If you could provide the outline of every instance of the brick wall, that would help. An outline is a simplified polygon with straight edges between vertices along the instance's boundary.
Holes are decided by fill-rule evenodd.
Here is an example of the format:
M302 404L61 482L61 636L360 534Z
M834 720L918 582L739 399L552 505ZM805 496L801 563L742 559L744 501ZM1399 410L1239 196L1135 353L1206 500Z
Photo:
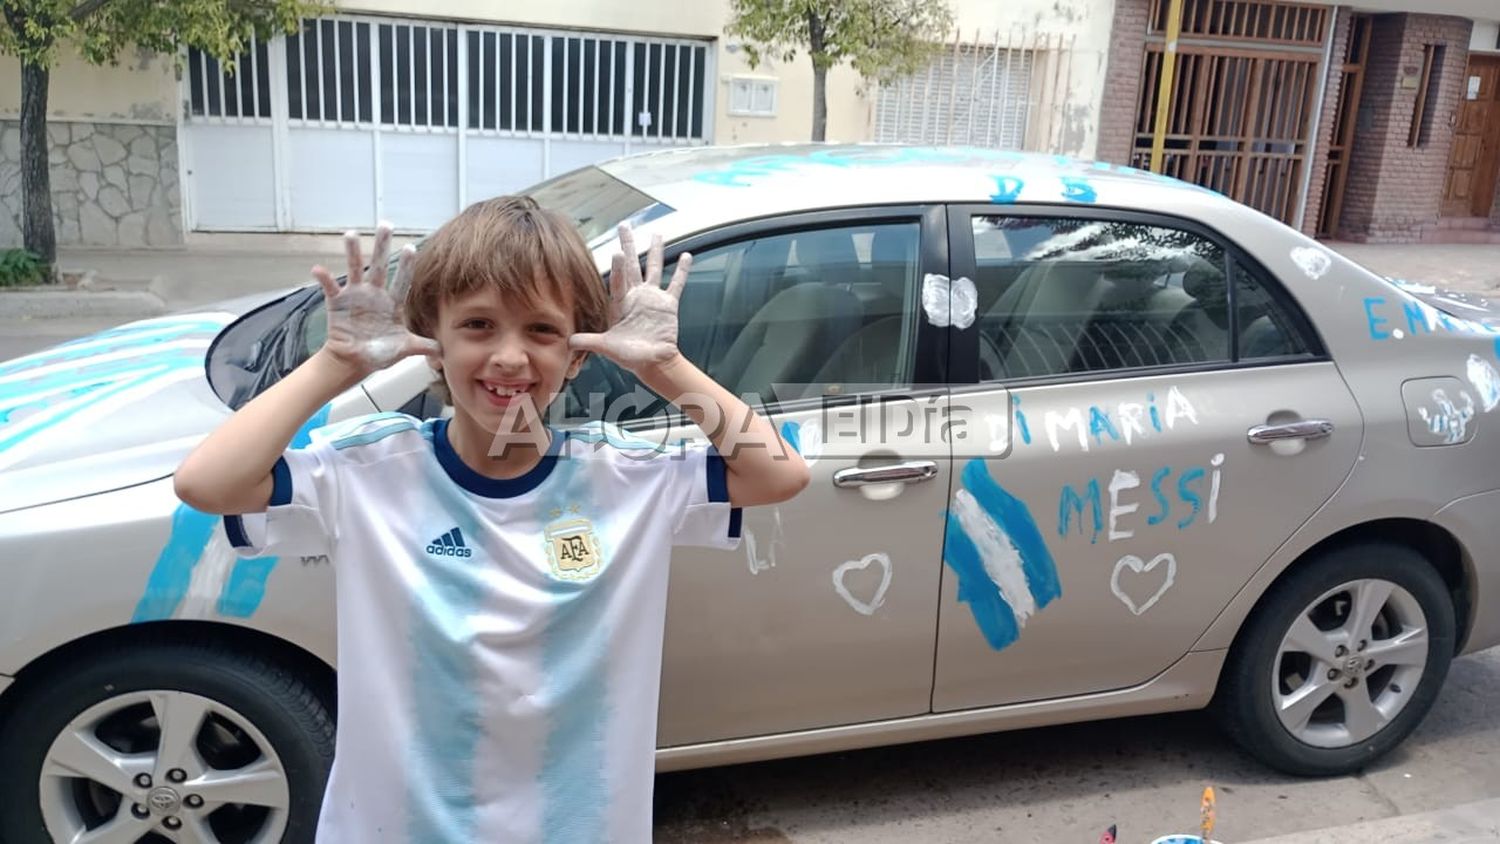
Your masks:
M1311 152L1310 165L1312 169L1302 231L1310 236L1316 232L1327 187L1329 149L1332 144L1343 80L1342 66L1347 57L1348 45L1352 30L1353 16L1342 9L1336 24L1327 75L1327 79L1318 127L1318 134Z
M1146 37L1149 0L1116 0L1105 86L1102 100L1097 159L1114 163L1128 164L1135 134L1135 123L1144 67Z
M1462 95L1472 21L1463 18L1415 14L1394 14L1376 16L1371 37L1370 55L1361 102L1339 236L1355 241L1405 243L1419 241L1426 230L1436 225L1453 135L1450 120ZM1408 147L1407 143L1419 88L1403 88L1401 79L1412 72L1420 77L1424 45L1445 43L1446 49L1437 96L1426 105L1432 113L1430 138L1425 146Z

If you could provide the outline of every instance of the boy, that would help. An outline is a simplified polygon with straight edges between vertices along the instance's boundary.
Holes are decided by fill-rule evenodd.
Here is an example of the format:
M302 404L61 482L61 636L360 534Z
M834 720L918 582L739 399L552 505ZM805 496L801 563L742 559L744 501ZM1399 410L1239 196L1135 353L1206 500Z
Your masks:
M241 555L329 553L337 566L338 720L335 758L316 832L322 842L644 842L650 840L654 739L670 544L735 547L741 507L784 501L807 485L807 467L765 420L682 357L676 348L677 305L692 259L684 253L667 289L661 289L662 247L654 239L643 279L630 231L622 226L607 295L584 243L569 223L526 198L507 197L473 205L433 234L418 256L410 246L400 256L397 288L409 277L404 327L384 279L391 228L379 227L368 273L363 273L358 237L348 234L348 279L342 289L322 267L313 269L327 299L328 338L308 361L235 413L186 458L174 479L178 496L196 509L225 515L226 532ZM747 440L773 447L636 451L543 427L540 416L592 352L602 353L684 410L718 444ZM455 412L449 421L384 414L352 423L302 449L287 449L298 428L328 401L382 367L420 353L439 369Z

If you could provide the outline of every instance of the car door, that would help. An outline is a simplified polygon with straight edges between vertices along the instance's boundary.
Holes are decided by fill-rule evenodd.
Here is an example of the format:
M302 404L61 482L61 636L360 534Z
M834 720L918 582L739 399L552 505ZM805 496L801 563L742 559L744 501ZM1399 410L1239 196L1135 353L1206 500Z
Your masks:
M949 479L947 446L932 423L930 437L918 423L946 411L947 391L941 369L946 337L920 317L920 283L926 273L947 271L944 209L912 207L846 211L791 217L721 230L670 247L666 259L690 250L695 259L680 309L680 348L715 379L768 414L785 439L803 452L811 467L811 485L792 502L743 512L741 548L731 553L682 547L673 552L657 743L666 747L926 713L930 705L943 512ZM619 414L606 402L602 416L642 437L670 439L691 429L657 403L627 400ZM596 358L581 372L570 400L579 411L589 403L577 390L635 391L634 383ZM875 484L871 469L898 476Z
M968 207L950 210L954 274L973 279L978 302L976 320L954 338L955 411L1005 419L985 447L955 454L955 482L945 549L933 705L939 711L1054 698L1132 686L1147 681L1181 657L1258 567L1335 492L1356 460L1363 430L1357 405L1306 319L1270 276L1216 234L1187 221L1122 212Z

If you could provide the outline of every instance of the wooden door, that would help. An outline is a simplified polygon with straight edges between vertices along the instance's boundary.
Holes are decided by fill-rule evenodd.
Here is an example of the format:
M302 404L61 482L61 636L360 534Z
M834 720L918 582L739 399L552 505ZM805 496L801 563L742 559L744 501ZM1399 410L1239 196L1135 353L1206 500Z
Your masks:
M1500 171L1500 56L1476 56L1471 56L1460 99L1455 135L1447 175L1442 211L1443 216L1488 217L1495 194L1497 175Z

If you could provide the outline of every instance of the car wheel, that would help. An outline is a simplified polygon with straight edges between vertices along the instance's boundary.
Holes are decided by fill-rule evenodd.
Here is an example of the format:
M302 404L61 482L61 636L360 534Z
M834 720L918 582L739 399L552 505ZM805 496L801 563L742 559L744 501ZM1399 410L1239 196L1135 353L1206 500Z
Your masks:
M278 665L219 646L162 644L141 647L80 666L71 665L47 678L16 704L0 735L0 806L0 838L11 844L41 844L52 841L164 841L259 844L312 841L334 745L334 724L324 704L304 682Z
M1419 723L1434 702L1447 673L1455 648L1455 612L1445 583L1423 556L1405 546L1371 543L1332 550L1285 577L1262 599L1230 653L1215 703L1229 735L1252 756L1285 773L1313 776L1339 775L1358 770L1398 745Z

